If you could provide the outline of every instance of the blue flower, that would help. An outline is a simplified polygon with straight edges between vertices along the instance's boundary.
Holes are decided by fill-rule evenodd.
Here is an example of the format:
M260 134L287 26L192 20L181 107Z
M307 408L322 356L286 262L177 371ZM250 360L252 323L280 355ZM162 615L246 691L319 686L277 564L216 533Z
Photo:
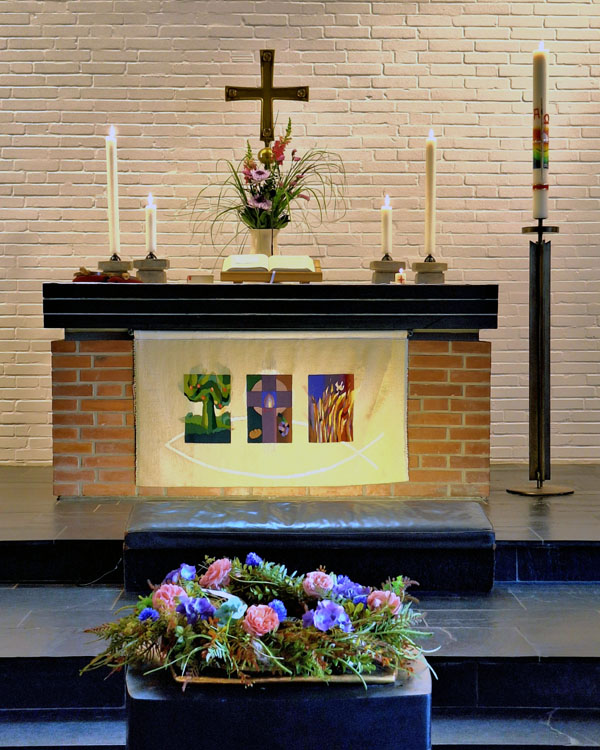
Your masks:
M198 598L192 598L180 596L180 602L176 608L176 612L185 616L190 625L194 625L198 620L206 620L215 615L215 608L206 597Z
M280 623L286 619L287 615L287 611L285 606L282 601L278 599L275 599L268 603L268 606L272 608L276 613Z
M177 568L168 573L163 582L164 583L169 583L174 584L178 583L180 579L189 581L194 579L196 575L196 570L195 566L190 565L183 563Z
M247 605L242 600L234 596L230 596L216 611L214 616L218 619L220 624L226 624L231 619L237 620L243 617L247 609Z
M370 592L370 588L354 582L346 576L338 576L332 590L332 594L347 599L351 599L355 602L355 597L367 596Z
M263 563L263 560L260 556L253 552L247 554L245 562L246 565L252 567L258 566Z
M158 620L160 615L159 615L158 611L151 607L146 607L139 613L138 618L141 623L149 619L153 621L153 622Z
M185 580L190 581L194 579L196 575L196 570L195 566L189 565L184 563L179 567L181 579Z
M314 620L315 610L308 610L302 617L302 623L304 628L306 628L314 626Z
M314 626L321 631L325 632L335 627L339 628L345 632L351 632L353 627L348 615L342 606L330 600L322 600L318 602L314 615Z
M354 596L352 600L354 604L358 604L360 603L364 605L366 608L367 604L367 594L362 595Z

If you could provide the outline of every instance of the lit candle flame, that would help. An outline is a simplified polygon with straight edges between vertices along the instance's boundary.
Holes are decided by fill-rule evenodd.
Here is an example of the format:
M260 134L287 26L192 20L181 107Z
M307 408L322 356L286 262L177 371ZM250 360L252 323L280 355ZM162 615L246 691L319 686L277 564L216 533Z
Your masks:
M433 128L430 128L428 138L428 140L431 140L436 141Z
M385 197L384 205L381 207L387 209L391 208L390 199L389 195L386 194Z
M111 125L109 131L109 138L114 139L116 138L116 130L114 125Z
M150 207L155 205L154 202L152 193L151 192L148 196L148 199L147 206Z
M539 43L538 51L545 51L544 45L544 41L542 39Z

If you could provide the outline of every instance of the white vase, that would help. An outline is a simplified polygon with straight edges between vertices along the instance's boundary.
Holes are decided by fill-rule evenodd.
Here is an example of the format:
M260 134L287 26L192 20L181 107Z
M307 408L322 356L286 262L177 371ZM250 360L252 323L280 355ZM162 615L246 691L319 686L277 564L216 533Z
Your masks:
M249 230L251 242L251 247L250 252L254 254L279 255L278 251L277 236L280 230L278 229L254 229L250 228Z

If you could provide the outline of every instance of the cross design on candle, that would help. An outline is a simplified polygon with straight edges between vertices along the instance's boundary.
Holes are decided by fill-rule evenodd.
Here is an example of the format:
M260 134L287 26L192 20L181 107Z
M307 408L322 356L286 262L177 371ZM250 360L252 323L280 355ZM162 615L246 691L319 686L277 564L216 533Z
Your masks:
M251 100L256 99L261 100L261 119L260 138L267 148L274 139L273 106L273 100L285 100L308 101L309 97L309 90L308 86L294 87L274 87L273 82L275 50L260 50L261 74L261 87L249 87L229 86L225 88L225 101Z

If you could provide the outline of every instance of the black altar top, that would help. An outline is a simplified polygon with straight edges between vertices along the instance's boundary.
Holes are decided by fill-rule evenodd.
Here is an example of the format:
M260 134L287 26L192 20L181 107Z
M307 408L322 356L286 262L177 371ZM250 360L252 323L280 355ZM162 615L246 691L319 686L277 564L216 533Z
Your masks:
M350 330L475 331L497 328L498 285L333 284L293 285L248 284L135 284L66 282L43 284L44 327L84 330L292 330Z

